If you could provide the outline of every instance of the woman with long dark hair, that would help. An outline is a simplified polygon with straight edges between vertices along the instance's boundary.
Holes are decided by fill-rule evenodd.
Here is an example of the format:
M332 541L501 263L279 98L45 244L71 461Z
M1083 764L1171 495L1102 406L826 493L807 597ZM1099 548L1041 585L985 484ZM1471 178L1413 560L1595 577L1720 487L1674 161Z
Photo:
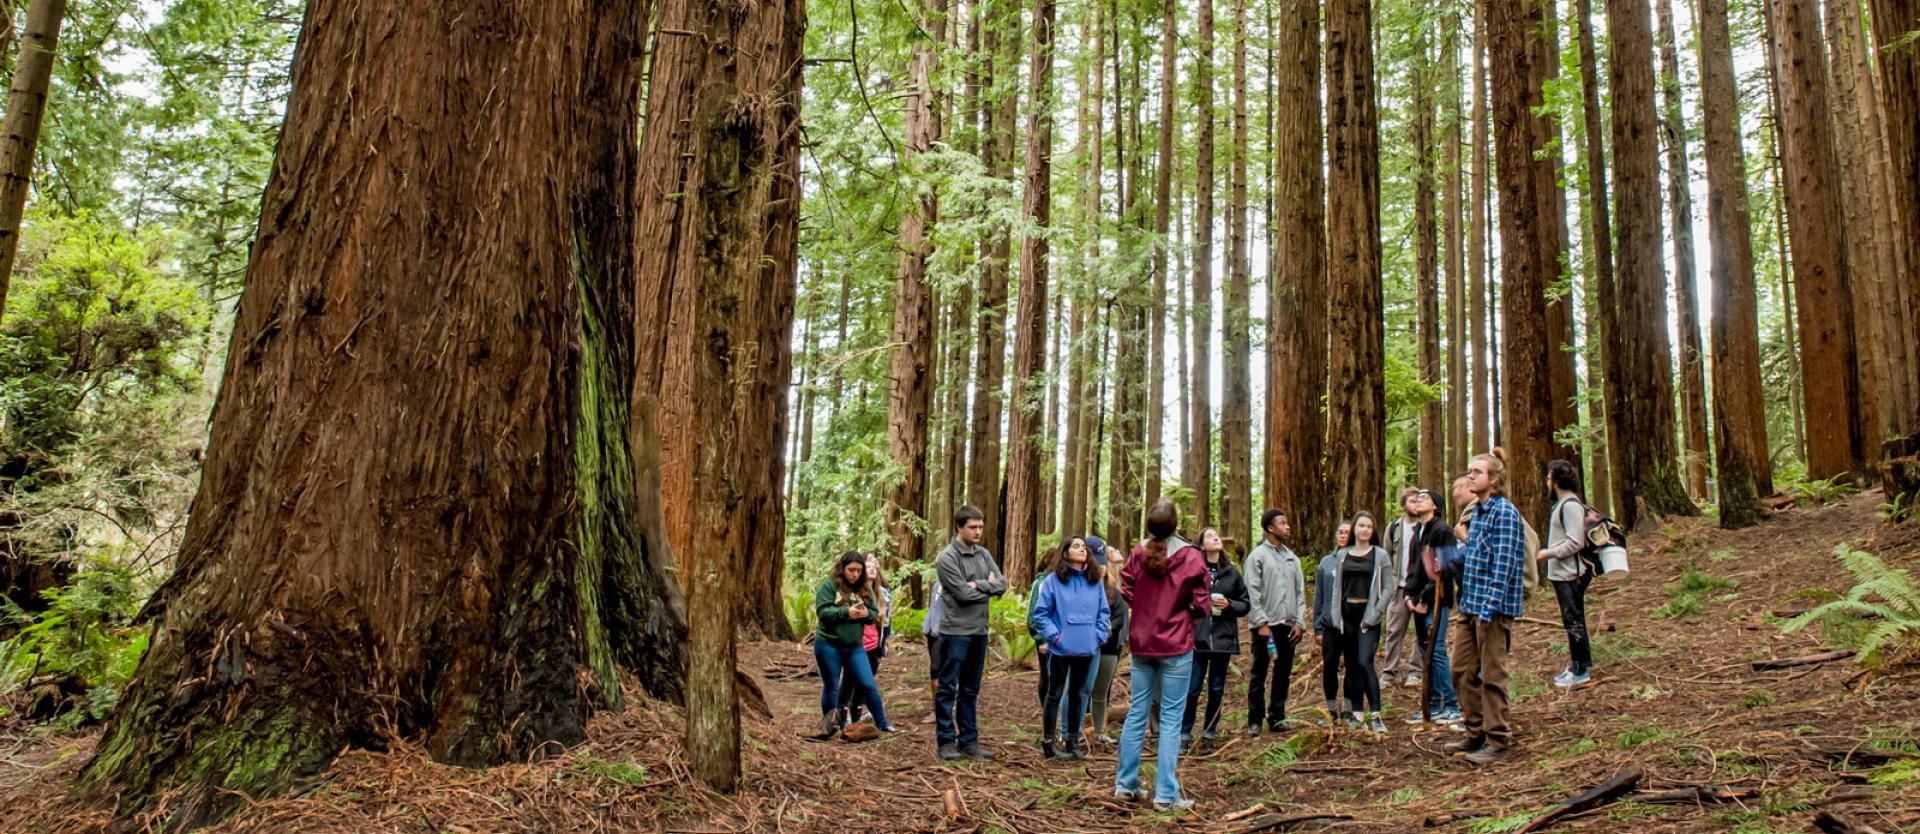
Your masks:
M1085 710L1086 687L1100 648L1109 635L1111 616L1100 566L1092 562L1085 539L1077 536L1067 539L1054 561L1055 569L1044 577L1037 592L1033 622L1041 642L1049 649L1046 655L1048 687L1043 709L1043 755L1047 758L1081 759L1081 719ZM1056 734L1064 701L1066 723L1064 735Z
M1450 572L1448 566L1457 562L1457 543L1454 531L1445 521L1444 510L1436 493L1422 488L1410 500L1423 521L1413 552L1414 561L1407 584L1405 605L1412 612L1421 645L1426 647L1423 709L1407 721L1414 725L1429 721L1450 726L1456 725L1460 717L1458 700L1452 685L1447 645L1448 615L1457 600L1457 572Z
M1557 687L1570 690L1590 683L1591 649L1586 620L1586 592L1593 579L1593 572L1579 555L1587 545L1586 508L1579 494L1579 474L1571 462L1557 459L1547 465L1548 486L1556 497L1550 520L1546 545L1535 557L1546 563L1547 578L1552 582L1568 641L1570 664L1554 681Z
M891 619L893 597L890 586L884 579L877 556L867 553L865 560L865 581L867 596L880 602L874 619L863 626L862 647L866 654L871 673L876 682L881 661L886 655L891 633ZM840 722L842 726L862 720L862 706L858 698L858 685L852 669L844 669L840 697L841 711Z
M1387 731L1381 717L1381 695L1374 659L1379 647L1381 622L1389 604L1398 604L1392 564L1385 551L1374 543L1378 525L1371 514L1363 511L1353 516L1351 544L1322 559L1316 580L1316 605L1322 638L1336 644L1324 647L1331 656L1336 647L1347 669L1344 690L1350 709L1349 726L1365 726L1377 734Z
M887 719L864 645L865 627L879 622L884 607L868 580L866 555L857 551L845 553L837 560L833 573L817 590L815 603L818 625L813 645L822 683L821 705L823 734L830 737L839 731L838 710L842 673L853 675L857 697L863 700L873 716L876 728L883 732L895 732Z
M1210 605L1202 616L1194 621L1194 665L1182 722L1182 744L1190 743L1203 692L1206 700L1202 739L1210 742L1216 738L1227 675L1233 656L1239 653L1239 622L1251 610L1248 589L1239 572L1225 551L1224 542L1215 528L1205 528L1200 535L1201 548L1210 580Z

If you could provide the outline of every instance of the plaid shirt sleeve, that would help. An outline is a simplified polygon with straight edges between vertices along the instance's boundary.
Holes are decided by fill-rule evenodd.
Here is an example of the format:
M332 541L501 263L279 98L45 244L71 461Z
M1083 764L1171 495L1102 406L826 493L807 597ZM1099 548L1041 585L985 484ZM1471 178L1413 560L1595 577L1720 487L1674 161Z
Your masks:
M1487 622L1495 615L1516 617L1522 614L1522 585L1524 581L1524 529L1517 511L1510 502L1502 498L1491 501L1475 514L1466 548L1461 611Z

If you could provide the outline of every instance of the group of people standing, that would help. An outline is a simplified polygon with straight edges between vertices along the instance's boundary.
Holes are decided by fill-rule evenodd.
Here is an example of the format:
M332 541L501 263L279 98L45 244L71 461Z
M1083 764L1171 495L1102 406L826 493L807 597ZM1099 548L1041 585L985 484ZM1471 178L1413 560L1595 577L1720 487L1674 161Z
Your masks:
M1318 560L1309 594L1305 567L1291 548L1292 528L1284 510L1269 509L1260 517L1260 541L1237 567L1218 531L1204 528L1195 544L1178 535L1179 514L1171 501L1160 499L1145 512L1146 537L1123 555L1094 536L1068 536L1048 558L1030 593L1027 623L1039 656L1043 756L1071 760L1084 758L1084 738L1116 743L1106 730L1107 699L1121 654L1130 654L1130 702L1117 744L1116 797L1145 800L1139 766L1150 728L1157 730L1157 763L1152 799L1157 809L1190 807L1178 780L1178 760L1186 745L1218 736L1228 670L1240 649L1243 618L1252 644L1246 733L1288 733L1300 725L1287 716L1292 671L1309 632L1321 655L1325 721L1383 734L1382 687L1400 683L1423 692L1411 724L1431 722L1462 733L1447 749L1483 766L1510 756L1513 744L1507 669L1515 620L1523 613L1525 589L1536 563L1544 563L1562 611L1572 661L1554 682L1568 689L1588 683L1591 663L1583 599L1593 571L1578 557L1586 537L1575 469L1565 461L1553 461L1546 475L1557 497L1544 549L1507 495L1504 454L1498 449L1475 457L1451 490L1458 513L1450 524L1438 493L1421 487L1402 492L1402 517L1384 527L1364 511L1340 524L1335 549ZM933 596L925 619L938 756L944 761L993 759L978 737L977 702L988 653L989 601L1007 591L1007 581L984 546L983 514L967 505L953 515L953 538L936 556ZM881 732L892 732L872 676L886 644L888 598L874 562L850 552L817 594L823 725L830 734L867 708ZM1375 667L1385 637L1386 674Z

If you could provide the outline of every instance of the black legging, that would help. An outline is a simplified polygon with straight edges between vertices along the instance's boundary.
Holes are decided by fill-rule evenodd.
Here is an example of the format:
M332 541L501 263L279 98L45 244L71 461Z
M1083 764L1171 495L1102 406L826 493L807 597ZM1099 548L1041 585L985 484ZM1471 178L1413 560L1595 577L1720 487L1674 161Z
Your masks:
M1206 696L1205 717L1202 732L1216 732L1218 727L1227 674L1233 655L1225 652L1195 651L1192 656L1192 669L1186 703L1182 721L1182 732L1186 735L1192 734L1196 718L1196 714L1203 692Z
M1364 699L1368 712L1380 712L1381 692L1374 661L1381 635L1377 624L1371 628L1362 628L1367 604L1347 602L1343 604L1342 648L1347 669L1344 691L1351 709L1359 711Z
M1043 739L1048 742L1061 740L1077 746L1081 735L1081 719L1085 711L1086 684L1098 656L1057 656L1049 653L1040 665L1048 671L1045 679L1047 687L1043 704ZM1065 701L1066 733L1057 737L1058 719L1063 709L1063 696Z
M1570 658L1570 668L1577 674L1586 674L1592 665L1590 640L1586 620L1586 608L1585 595L1592 578L1591 572L1585 572L1578 578L1571 581L1553 581L1554 587L1568 641Z

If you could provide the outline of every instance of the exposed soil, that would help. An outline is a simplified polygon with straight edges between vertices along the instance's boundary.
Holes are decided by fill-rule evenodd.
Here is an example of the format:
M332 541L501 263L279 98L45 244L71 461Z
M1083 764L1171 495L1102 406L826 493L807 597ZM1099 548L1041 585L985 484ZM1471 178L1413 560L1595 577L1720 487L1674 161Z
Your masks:
M1284 749L1282 739L1226 734L1215 749L1182 758L1181 781L1199 804L1191 815L1161 814L1112 800L1113 750L1101 745L1077 767L1043 762L1035 745L1039 724L1034 672L993 666L982 697L983 738L1000 756L991 764L940 765L934 757L924 650L903 640L880 673L893 721L910 732L864 744L807 740L817 721L818 684L808 647L789 643L743 646L743 669L760 673L773 716L748 718L748 785L735 796L695 788L681 760L678 711L655 703L595 719L589 743L549 762L476 771L433 764L417 749L349 753L300 795L263 801L213 830L223 832L832 832L960 831L1059 832L1159 829L1206 833L1291 830L1488 832L1514 830L1529 817L1637 763L1644 770L1643 791L1717 785L1755 792L1750 798L1709 805L1620 802L1556 823L1554 831L1807 831L1821 809L1882 831L1920 831L1920 783L1869 785L1858 761L1846 767L1812 748L1864 748L1871 740L1920 738L1920 667L1904 666L1868 681L1851 660L1754 672L1752 661L1810 655L1828 648L1817 628L1784 634L1775 613L1807 606L1806 589L1844 590L1854 582L1831 553L1844 540L1911 570L1920 564L1920 529L1882 527L1875 516L1881 498L1872 493L1826 507L1786 509L1761 527L1729 534L1692 519L1637 538L1631 575L1600 580L1590 594L1590 620L1599 634L1594 686L1569 694L1545 685L1566 664L1552 595L1535 593L1517 633L1514 683L1519 752L1506 762L1478 770L1439 751L1454 734L1402 724L1415 690L1392 689L1386 737L1310 729ZM0 832L109 831L110 799L70 795L68 787L96 734L60 734L0 718ZM1702 593L1699 613L1675 615L1670 592L1689 569L1738 584ZM1294 714L1319 701L1318 657L1308 653L1296 668ZM1244 723L1245 656L1229 680L1227 728ZM942 794L956 791L958 815L950 817ZM1344 817L1288 822L1284 818L1315 814Z

